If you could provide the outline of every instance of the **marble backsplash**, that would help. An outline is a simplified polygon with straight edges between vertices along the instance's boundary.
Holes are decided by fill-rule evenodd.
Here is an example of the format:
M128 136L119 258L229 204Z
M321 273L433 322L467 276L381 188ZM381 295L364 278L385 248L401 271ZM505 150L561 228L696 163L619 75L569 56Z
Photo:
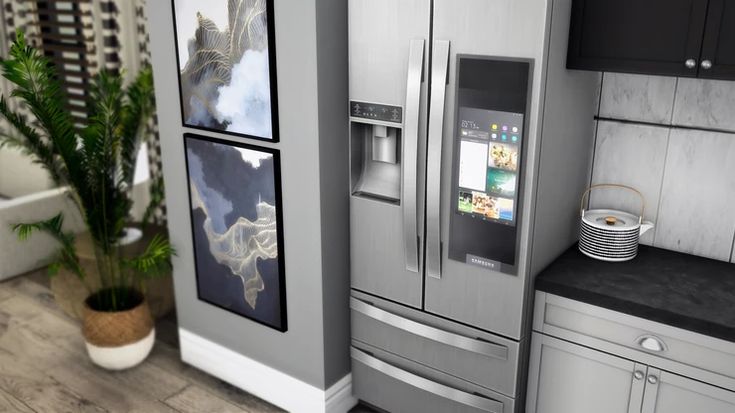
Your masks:
M643 193L645 200L645 218L654 222L657 226L641 239L641 243L735 263L735 82L611 73L604 73L602 77L595 152L591 183L615 182L633 186ZM617 190L595 191L591 199L592 207L611 207L637 213L641 206L636 197Z

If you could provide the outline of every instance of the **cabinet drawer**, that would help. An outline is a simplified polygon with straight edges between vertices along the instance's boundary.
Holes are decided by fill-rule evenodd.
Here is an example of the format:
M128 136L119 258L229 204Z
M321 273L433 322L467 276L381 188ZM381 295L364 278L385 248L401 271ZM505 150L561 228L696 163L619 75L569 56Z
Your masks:
M370 345L451 375L512 397L516 391L518 356L518 343L467 327L443 321L441 326L431 324L430 318L413 311L386 303L351 297L350 302L353 339Z
M480 391L473 390L474 386L469 383L458 385L459 380L435 371L434 375L443 375L450 383L417 372L426 368L407 360L401 360L396 356L378 350L368 351L370 347L365 345L363 349L353 346L351 350L352 364L353 392L356 397L377 407L397 413L405 412L440 413L450 412L457 413L513 413L514 400L502 396L490 397Z
M735 344L671 326L545 293L537 292L534 325L536 331L607 351L635 360L664 367L667 361L683 364L682 368L691 367L735 379ZM699 378L706 381L714 380L709 378Z

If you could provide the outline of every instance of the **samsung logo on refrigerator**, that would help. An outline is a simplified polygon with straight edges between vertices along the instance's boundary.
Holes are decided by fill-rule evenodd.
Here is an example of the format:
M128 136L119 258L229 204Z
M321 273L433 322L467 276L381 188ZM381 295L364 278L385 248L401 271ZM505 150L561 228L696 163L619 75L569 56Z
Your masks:
M481 257L469 254L466 254L466 263L472 265L492 270L500 271L500 263L496 261L491 260Z

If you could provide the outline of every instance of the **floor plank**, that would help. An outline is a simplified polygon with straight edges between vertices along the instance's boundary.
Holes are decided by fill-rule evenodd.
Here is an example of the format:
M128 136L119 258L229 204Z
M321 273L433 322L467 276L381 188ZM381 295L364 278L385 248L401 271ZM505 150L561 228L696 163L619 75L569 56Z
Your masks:
M158 401L153 393L167 392L171 390L156 390L155 387L146 389L141 385L136 385L131 381L121 381L115 374L90 366L90 362L78 362L70 361L57 366L47 372L50 377L64 384L76 393L81 394L93 403L113 412L132 412L171 413L176 411Z
M157 321L156 328L157 341L151 356L140 366L124 372L109 372L94 366L88 358L78 320L69 317L56 305L43 270L0 283L0 412L44 413L49 412L126 412L154 413L219 412L280 413L285 411L182 362L178 346L178 329L175 314L171 314Z
M10 298L14 296L14 292L10 288L3 284L0 284L0 301Z
M46 375L45 371L19 359L11 353L0 349L0 389L7 394L20 401L37 413L78 412L105 412L106 410L96 405L68 388L52 378Z
M0 413L34 413L32 409L22 402L1 389L0 390Z
M78 324L70 320L53 313L35 303L31 299L19 295L0 302L0 310L11 316L17 323L35 332L45 338L50 339L66 337L74 335L78 336L81 330Z
M195 385L191 385L179 393L165 401L168 405L183 413L198 413L202 412L215 413L250 413L249 411L239 407L215 396L201 388Z
M180 358L179 350L157 342L148 361L158 366L165 370L185 379L196 386L203 388L220 398L224 400L253 412L264 413L280 413L285 411L267 402L237 388L217 378L207 374L197 369L182 362Z

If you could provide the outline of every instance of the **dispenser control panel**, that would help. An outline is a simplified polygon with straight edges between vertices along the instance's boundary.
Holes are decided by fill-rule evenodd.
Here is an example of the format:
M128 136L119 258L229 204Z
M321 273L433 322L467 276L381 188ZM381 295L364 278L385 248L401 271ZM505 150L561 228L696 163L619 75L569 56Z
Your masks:
M392 123L401 124L403 121L403 108L399 106L386 105L382 104L357 101L350 101L350 116L354 118L359 118Z

